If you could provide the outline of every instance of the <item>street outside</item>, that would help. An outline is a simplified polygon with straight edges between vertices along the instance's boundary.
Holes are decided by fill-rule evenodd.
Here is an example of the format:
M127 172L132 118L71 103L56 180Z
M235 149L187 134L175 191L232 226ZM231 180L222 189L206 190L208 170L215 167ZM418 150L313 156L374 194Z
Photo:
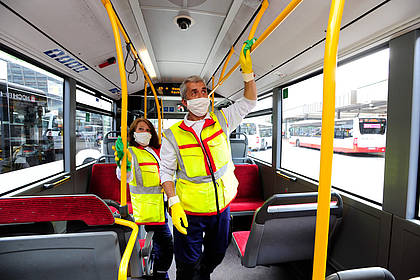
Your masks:
M332 181L332 185L369 199L382 203L383 195L384 169L385 157L378 155L357 154L359 155L334 153L333 160ZM294 172L316 180L319 179L320 151L315 149L294 146L289 144L287 140L283 140L281 160L281 167ZM251 156L258 158L267 162L271 162L272 153L272 149L270 148L264 151L252 151Z

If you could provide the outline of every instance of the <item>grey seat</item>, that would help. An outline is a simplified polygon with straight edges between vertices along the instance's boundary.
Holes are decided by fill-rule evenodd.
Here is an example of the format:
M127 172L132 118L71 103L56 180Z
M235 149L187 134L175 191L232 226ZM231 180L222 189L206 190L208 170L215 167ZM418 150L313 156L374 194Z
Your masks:
M251 159L249 159L247 154L248 150L248 140L246 134L242 133L232 133L230 140L231 150L232 160L234 164L250 162L251 163L253 163Z
M305 260L309 260L313 257L315 234L317 193L299 193L295 194L277 194L269 198L255 213L250 231L233 232L233 237L240 254L242 264L246 267L254 267L258 265L266 265ZM342 219L342 199L338 194L332 193L333 202L331 206L331 212L329 234L330 239Z
M371 267L369 268L364 268L348 270L335 273L327 277L326 280L395 280L394 276L390 273L387 269L379 267Z
M105 279L114 280L118 278L118 269L120 262L120 251L116 232L107 232L60 234L21 236L0 238L0 274L3 279L17 280L34 279L60 279L64 280L85 279Z
M112 147L120 134L120 132L118 131L110 131L105 134L103 142L104 148L104 155L100 157L97 161L98 163L101 162L105 161L105 163L115 163L114 157L114 152L112 149Z

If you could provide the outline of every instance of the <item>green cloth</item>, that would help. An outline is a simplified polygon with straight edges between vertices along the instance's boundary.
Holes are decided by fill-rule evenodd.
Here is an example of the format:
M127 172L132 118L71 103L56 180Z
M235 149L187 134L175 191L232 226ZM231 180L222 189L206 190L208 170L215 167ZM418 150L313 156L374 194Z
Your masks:
M115 143L115 147L117 154L118 159L117 164L121 169L121 161L124 155L124 147L121 136L118 136L118 137ZM128 157L127 159L127 170L130 171L131 169L131 163L132 162L128 161ZM127 143L127 147L128 149L128 145Z
M246 52L247 50L251 50L252 45L254 44L257 39L255 36L254 38L252 38L244 42L244 44L246 44L243 51L245 56L246 56Z

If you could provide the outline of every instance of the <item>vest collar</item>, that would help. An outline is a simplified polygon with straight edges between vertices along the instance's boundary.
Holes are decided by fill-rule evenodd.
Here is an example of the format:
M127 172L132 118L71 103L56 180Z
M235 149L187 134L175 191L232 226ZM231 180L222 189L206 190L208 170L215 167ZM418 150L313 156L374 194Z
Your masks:
M192 126L194 123L194 121L187 120L187 115L179 126L182 130L193 132ZM210 114L211 113L207 113L206 117L204 118L204 122L203 129L212 125L216 123L216 122Z

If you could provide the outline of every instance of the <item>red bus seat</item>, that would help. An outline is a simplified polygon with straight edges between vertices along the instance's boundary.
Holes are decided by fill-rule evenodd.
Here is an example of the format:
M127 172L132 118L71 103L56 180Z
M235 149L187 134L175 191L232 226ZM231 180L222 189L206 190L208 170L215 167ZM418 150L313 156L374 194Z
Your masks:
M230 205L230 210L233 216L238 215L253 215L256 209L260 207L264 202L263 198L258 166L255 164L239 164L235 166L235 170L234 172L239 182L238 191L237 195Z
M120 187L120 182L116 176L116 164L94 164L92 168L92 174L90 179L90 183L89 192L94 194L98 196L103 199L110 199L120 203L121 198ZM127 204L130 215L133 213L132 207L130 199L130 193L129 188L127 183Z

